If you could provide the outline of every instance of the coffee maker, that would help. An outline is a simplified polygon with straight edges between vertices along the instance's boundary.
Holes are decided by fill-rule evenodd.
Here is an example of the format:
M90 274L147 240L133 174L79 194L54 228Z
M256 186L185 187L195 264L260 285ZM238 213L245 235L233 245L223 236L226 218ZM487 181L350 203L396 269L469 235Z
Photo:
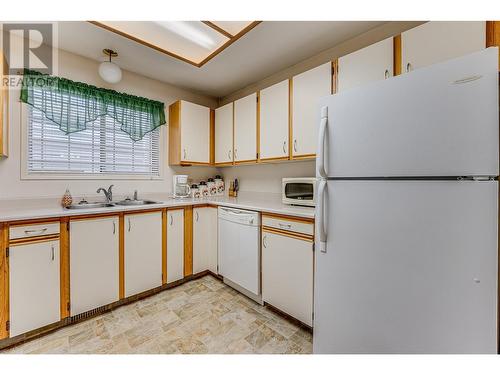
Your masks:
M190 187L188 183L188 175L174 175L173 178L173 197L176 198L186 198L190 196Z

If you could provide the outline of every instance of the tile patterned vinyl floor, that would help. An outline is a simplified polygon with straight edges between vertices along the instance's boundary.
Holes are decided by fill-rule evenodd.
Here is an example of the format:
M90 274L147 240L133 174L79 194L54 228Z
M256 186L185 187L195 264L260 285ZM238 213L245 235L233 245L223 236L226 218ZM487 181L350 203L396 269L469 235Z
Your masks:
M26 353L56 354L61 353L104 354L200 354L204 353L263 354L296 354L312 352L312 335L306 330L291 323L269 309L258 304L237 292L212 276L206 276L139 301L132 303L86 321L60 329L52 333L26 343L0 352L5 354Z

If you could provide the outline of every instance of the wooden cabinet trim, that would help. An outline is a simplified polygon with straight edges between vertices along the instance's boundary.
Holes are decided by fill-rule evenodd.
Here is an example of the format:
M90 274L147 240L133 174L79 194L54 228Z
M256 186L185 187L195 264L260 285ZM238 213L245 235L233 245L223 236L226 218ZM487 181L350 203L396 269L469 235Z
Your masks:
M263 226L262 229L262 233L271 233L288 237L299 240L301 240L309 242L314 242L314 238L311 236L300 234L300 233L283 230L276 229L271 227Z
M279 214L264 212L262 212L262 217L276 218L281 219L286 219L286 220L298 222L303 223L310 224L315 222L315 218L305 218L294 216Z
M402 72L402 42L401 35L398 35L393 38L393 75L396 76L401 74Z
M259 163L261 159L260 156L261 155L260 148L260 91L257 91L256 96L256 112L257 110L256 119L256 140L257 144L256 155L257 163Z
M59 234L54 234L52 235L40 236L24 238L9 240L9 247L19 246L22 245L29 244L46 242L55 241L59 240L60 236Z
M0 339L9 338L9 333L7 329L7 323L9 320L9 264L7 255L7 251L9 239L9 225L0 223Z
M181 145L180 141L181 133L180 127L181 101L179 100L169 106L169 113L168 136L168 165L179 165L181 162Z
M60 223L60 314L61 320L70 316L70 252L69 229L69 217L62 217Z
M499 48L499 72L500 70L500 21L486 21L486 47L498 46Z
M121 213L119 216L119 299L125 298L125 254L124 250L125 242L125 214Z
M337 93L338 87L338 59L334 59L331 63L331 75L332 73L331 80L331 93L332 95L336 93Z
M288 155L289 160L293 160L294 159L293 148L293 113L292 115L293 107L293 78L289 78L288 93L289 91L288 100L288 124L289 128L288 145L289 157Z
M192 275L193 271L193 206L184 208L184 277Z
M162 212L162 283L163 285L167 283L167 209L163 209Z
M215 162L215 110L211 109L210 110L210 127L209 132L210 136L209 153L209 164L214 166Z

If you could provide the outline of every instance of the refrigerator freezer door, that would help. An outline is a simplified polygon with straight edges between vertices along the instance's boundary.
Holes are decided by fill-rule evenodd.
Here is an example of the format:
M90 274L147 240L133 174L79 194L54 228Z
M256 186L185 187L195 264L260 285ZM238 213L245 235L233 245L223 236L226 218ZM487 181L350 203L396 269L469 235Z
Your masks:
M480 52L425 68L400 76L346 91L323 99L322 105L328 105L328 122L324 143L328 177L426 176L489 175L498 175L499 104L498 93L498 48L490 48Z
M497 353L497 208L498 182L409 181L328 181L327 205L329 213L326 224L328 233L326 253L315 252L315 286L314 353Z

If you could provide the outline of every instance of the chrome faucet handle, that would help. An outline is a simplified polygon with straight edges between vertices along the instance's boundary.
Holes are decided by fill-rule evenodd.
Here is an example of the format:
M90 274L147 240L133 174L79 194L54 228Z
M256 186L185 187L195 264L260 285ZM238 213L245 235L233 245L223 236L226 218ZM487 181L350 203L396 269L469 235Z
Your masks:
M114 185L112 185L114 184L110 185L107 192L108 194L108 199L110 203L112 200L113 192L112 194L112 189Z

